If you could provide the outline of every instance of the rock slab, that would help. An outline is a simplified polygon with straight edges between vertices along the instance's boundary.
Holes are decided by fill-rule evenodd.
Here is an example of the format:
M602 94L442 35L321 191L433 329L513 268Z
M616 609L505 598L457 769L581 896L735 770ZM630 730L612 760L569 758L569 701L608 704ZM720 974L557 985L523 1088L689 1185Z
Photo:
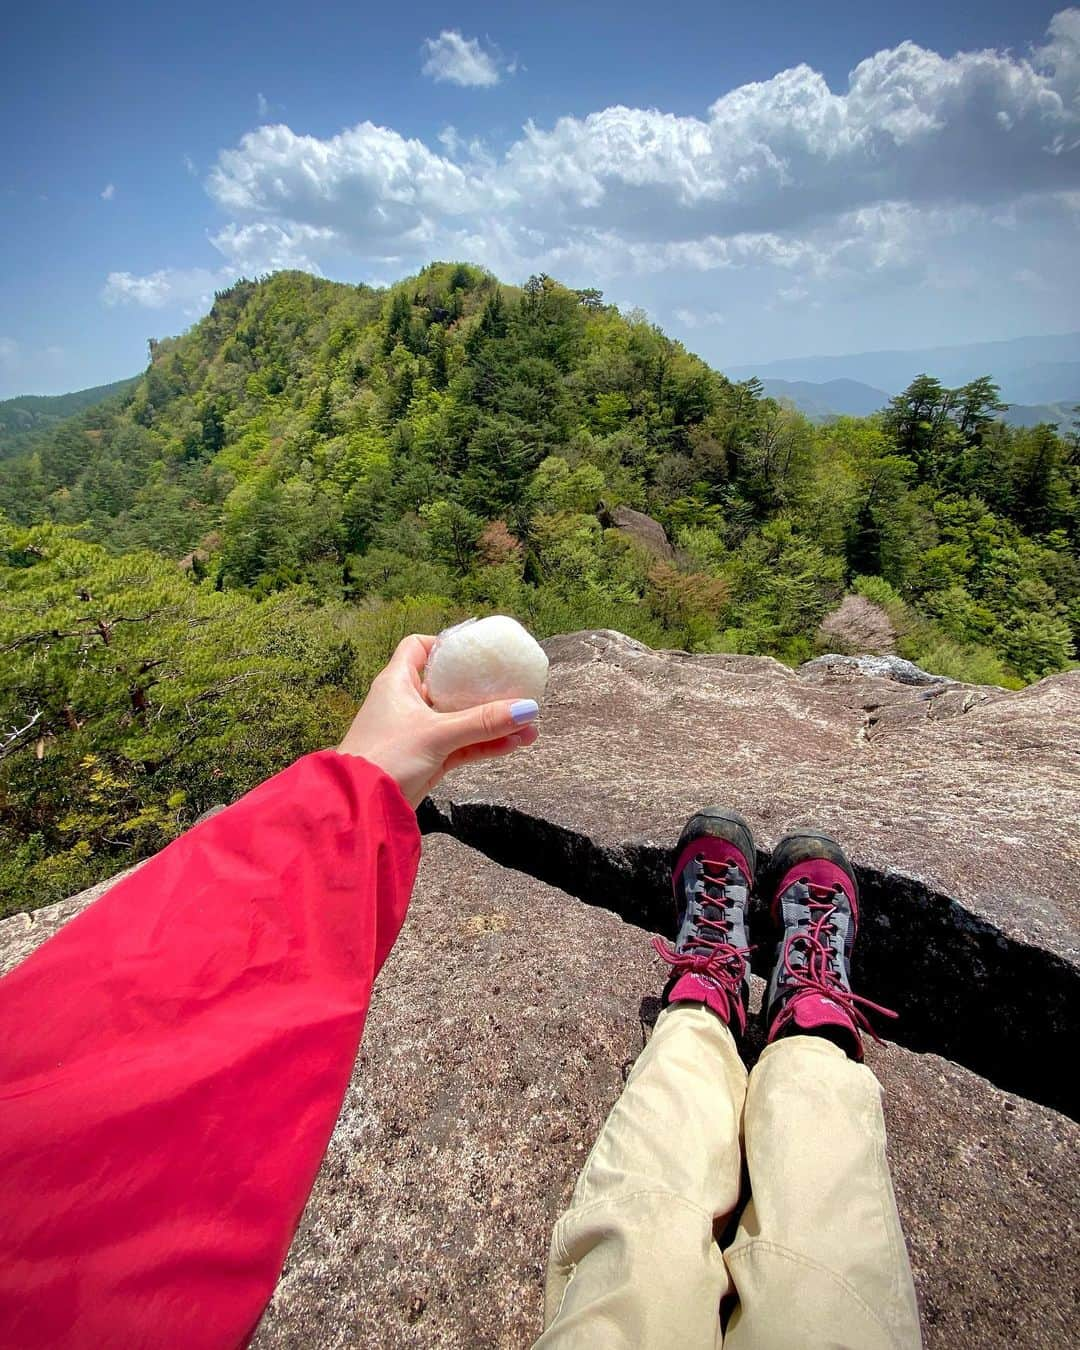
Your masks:
M766 864L769 849L786 830L809 823L836 835L857 867L864 903L857 977L865 994L902 1012L896 1036L912 1049L944 1054L1003 1086L1078 1117L1077 1077L1059 1072L1080 1039L1080 894L1080 671L1058 675L1018 692L939 681L925 687L866 673L866 658L828 658L795 672L770 658L657 652L614 632L586 632L549 639L550 681L536 745L520 756L469 766L443 783L424 811L425 822L648 928L668 923L663 881L671 847L687 817L707 802L733 806L748 816ZM754 961L763 972L771 949L762 941Z
M260 1350L425 1347L528 1347L541 1329L543 1272L551 1224L568 1199L578 1171L652 1026L666 969L649 949L647 932L520 873L497 866L455 840L428 836L410 915L376 987L363 1044L335 1133L278 1286L254 1342ZM1076 1323L1079 1128L1063 1115L999 1090L946 1060L889 1046L868 1056L885 1089L891 1166L912 1258L928 1350L1062 1347L1071 1343ZM100 893L97 889L60 905L0 923L0 963L14 964Z

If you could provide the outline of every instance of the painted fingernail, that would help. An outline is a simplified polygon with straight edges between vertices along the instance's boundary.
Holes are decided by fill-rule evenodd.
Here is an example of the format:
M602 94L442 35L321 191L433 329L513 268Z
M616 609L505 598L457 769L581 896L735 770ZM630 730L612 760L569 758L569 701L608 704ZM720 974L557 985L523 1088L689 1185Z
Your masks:
M515 726L533 722L539 714L539 705L534 699L521 699L510 703L510 714Z

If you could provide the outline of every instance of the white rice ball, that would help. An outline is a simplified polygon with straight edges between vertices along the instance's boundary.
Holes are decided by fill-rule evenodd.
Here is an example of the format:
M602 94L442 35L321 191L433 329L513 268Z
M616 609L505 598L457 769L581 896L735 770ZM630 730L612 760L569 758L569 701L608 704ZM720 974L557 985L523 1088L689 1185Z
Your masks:
M437 638L427 662L426 681L429 698L435 710L446 712L458 711L500 699L530 698L539 702L545 691L549 661L540 646L524 627L511 617L496 615L479 620L472 619L444 630Z

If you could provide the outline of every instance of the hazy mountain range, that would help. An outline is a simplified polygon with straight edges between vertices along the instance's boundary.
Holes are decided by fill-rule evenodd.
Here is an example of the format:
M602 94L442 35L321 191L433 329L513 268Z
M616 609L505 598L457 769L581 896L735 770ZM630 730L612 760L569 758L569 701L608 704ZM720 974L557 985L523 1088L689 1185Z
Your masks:
M821 417L831 414L865 415L880 407L921 373L931 374L948 386L958 386L989 373L1000 386L1003 400L1014 405L1005 419L1018 425L1031 425L1044 420L1071 421L1071 407L1080 401L1080 332L964 345L784 359L778 361L727 367L724 372L734 379L761 378L769 395L789 399L809 415Z
M811 419L821 421L837 416L866 416L884 407L893 396L885 391L857 381L845 379L827 381L822 383L765 378L762 382L766 395L789 402ZM1074 409L1080 402L1079 394L1074 398L1043 404L1011 404L1001 418L1010 425L1026 427L1046 423L1068 426L1078 417Z

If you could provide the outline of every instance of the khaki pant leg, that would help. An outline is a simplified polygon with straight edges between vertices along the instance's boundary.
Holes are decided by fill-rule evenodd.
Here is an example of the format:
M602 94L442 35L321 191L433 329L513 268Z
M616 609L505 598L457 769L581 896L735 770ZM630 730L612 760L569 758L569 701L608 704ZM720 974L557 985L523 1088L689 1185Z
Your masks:
M914 1350L921 1345L918 1314L910 1266L887 1163L880 1086L868 1067L850 1061L839 1047L817 1036L792 1036L768 1046L750 1077L744 1120L751 1197L725 1260L740 1299L727 1329L724 1350L815 1350L819 1347L850 1347L854 1350Z
M678 1005L665 1010L608 1118L577 1182L571 1205L556 1224L552 1239L546 1290L545 1330L537 1350L623 1350L710 1350L720 1344L719 1304L731 1285L714 1234L738 1203L741 1169L740 1125L747 1076L728 1028L702 1006Z

